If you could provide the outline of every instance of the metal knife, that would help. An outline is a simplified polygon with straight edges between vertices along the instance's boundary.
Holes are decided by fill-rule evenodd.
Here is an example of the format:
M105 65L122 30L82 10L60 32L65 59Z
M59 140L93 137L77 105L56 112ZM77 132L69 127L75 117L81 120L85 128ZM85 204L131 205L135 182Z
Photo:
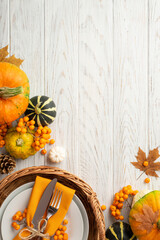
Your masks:
M53 179L48 185L45 190L40 200L37 208L33 218L32 221L33 224L35 229L38 229L38 222L42 219L47 208L53 194L54 189L57 182L57 179Z

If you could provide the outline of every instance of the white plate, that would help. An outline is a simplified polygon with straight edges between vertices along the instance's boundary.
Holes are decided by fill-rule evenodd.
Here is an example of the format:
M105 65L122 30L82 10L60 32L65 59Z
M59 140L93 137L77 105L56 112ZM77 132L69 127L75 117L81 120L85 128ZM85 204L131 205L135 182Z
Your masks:
M17 231L12 228L11 225L12 221L12 217L18 210L22 211L27 207L30 196L31 191L34 183L27 183L13 191L5 200L1 208L0 208L1 230L1 239L4 240L11 240L16 236L17 232ZM69 221L69 223L67 226L67 232L69 235L69 240L87 240L88 237L89 227L88 217L85 209L82 203L79 198L75 195L67 213L66 217Z

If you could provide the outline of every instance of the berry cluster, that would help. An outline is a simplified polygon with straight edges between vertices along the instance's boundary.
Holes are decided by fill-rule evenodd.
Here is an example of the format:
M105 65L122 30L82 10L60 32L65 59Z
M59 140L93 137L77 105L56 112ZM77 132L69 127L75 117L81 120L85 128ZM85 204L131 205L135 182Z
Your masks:
M32 146L36 151L40 151L38 150L42 149L44 150L41 150L41 154L45 155L48 152L44 149L43 149L45 145L49 143L52 144L54 144L54 139L51 139L50 141L51 135L50 136L51 132L51 129L48 127L46 126L42 127L44 126L39 126L36 131L34 135L35 135L34 141L32 145Z
M0 125L0 148L2 148L5 144L5 140L4 139L8 130L9 127L10 129L11 125L10 124L6 125L8 124L4 124Z
M44 148L46 144L51 143L49 144L54 144L55 140L54 139L50 139L51 137L51 129L49 127L45 126L46 127L40 126L39 126L35 132L34 135L34 141L32 145L32 146L36 151L40 151L41 149L41 154L45 155L47 152ZM33 120L29 121L29 119L26 115L24 118L20 118L16 128L16 131L20 133L26 133L28 129L30 130L34 130L35 128L35 121Z
M34 124L35 126L35 121L33 120L29 121L29 119L26 115L24 118L20 118L18 123L16 129L17 132L26 133L28 128L31 130L34 130L35 128Z
M123 220L124 218L121 214L121 210L123 207L123 202L128 199L129 195L135 196L138 192L137 190L135 191L133 191L131 185L129 185L125 187L117 193L115 195L114 200L111 206L110 205L111 215L115 217L116 220Z
M16 222L15 221L16 221L20 222L24 219L26 218L27 210L26 208L23 213L20 211L17 212L12 218L14 221L13 223L12 221L12 226L15 230L19 230L20 228L20 224L19 224Z
M65 226L63 226L68 224L68 220L66 218L63 222L63 225L61 225L60 225L53 238L55 240L68 240L68 234L66 233L67 227Z

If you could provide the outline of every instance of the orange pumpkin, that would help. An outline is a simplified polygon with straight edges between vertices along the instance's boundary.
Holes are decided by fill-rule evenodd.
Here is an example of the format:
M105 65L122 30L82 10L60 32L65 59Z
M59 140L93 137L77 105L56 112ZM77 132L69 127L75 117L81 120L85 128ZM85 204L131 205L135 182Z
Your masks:
M29 81L26 74L21 69L14 65L9 63L1 62L0 63L0 124L9 123L10 123L18 118L24 113L27 108L29 101L29 92L30 90L29 85Z
M129 222L132 230L135 236L140 240L160 240L160 191L152 191L145 195L133 205L133 207L130 212L129 217Z

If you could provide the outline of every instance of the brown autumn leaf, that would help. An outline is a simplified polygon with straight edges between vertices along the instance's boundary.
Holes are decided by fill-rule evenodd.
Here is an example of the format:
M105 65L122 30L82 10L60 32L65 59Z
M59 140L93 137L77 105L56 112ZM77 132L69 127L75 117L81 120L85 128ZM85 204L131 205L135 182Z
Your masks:
M146 230L148 234L152 229L153 227L154 226L152 225L157 223L157 219L159 215L159 211L158 209L155 213L151 207L145 204L143 207L143 214L139 214L139 213L133 215L133 217L134 217L136 221L141 223L138 227L139 230Z
M159 177L157 173L155 172L160 170L160 162L155 162L160 156L158 148L156 148L152 150L149 151L148 159L146 156L145 152L140 148L139 149L137 156L136 155L137 162L131 162L133 166L141 171L142 171L147 175L152 176ZM148 166L147 167L143 165L144 161L146 161L148 162Z
M8 45L5 47L0 49L0 62L6 62L16 65L18 67L20 67L21 63L22 65L23 60L19 58L16 58L15 55L13 55L7 58L8 54L9 54L8 51Z

